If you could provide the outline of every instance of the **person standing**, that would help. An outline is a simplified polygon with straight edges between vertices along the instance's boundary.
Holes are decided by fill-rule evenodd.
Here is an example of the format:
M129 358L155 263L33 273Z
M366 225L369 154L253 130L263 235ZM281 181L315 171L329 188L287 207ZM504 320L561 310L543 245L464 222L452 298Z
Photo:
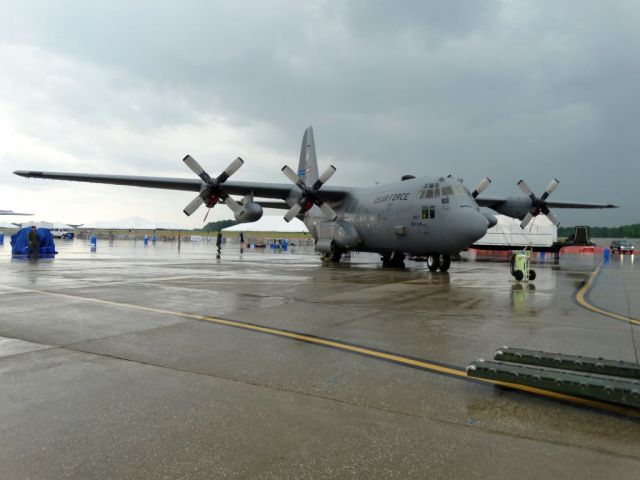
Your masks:
M37 226L33 225L28 235L28 258L36 258L39 256L40 244L40 240L37 231Z
M220 258L221 253L222 235L221 231L218 231L216 243L217 249L217 258Z

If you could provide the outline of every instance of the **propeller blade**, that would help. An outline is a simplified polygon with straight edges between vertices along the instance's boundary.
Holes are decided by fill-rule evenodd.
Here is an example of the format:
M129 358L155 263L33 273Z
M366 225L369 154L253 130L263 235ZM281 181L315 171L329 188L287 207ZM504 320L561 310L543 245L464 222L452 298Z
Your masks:
M327 181L333 176L336 171L336 168L332 165L330 165L320 176L318 180L318 181L320 185L319 186L323 185Z
M531 212L529 212L520 223L520 226L523 231L530 222L534 216Z
M321 188L323 184L327 181L332 177L336 170L336 168L332 165L324 171L321 175L318 180L315 181L311 188L312 191L315 192Z
M294 217L296 217L301 210L303 206L299 203L295 203L286 213L284 217L284 218L286 222L290 222Z
M234 214L238 214L242 211L244 207L230 196L227 196L224 200L224 202Z
M556 226L558 226L560 223L559 219L551 212L549 210L546 214L547 218Z
M472 197L475 198L481 193L489 186L492 181L489 177L485 177L478 185L472 193Z
M199 195L193 199L185 208L183 211L187 216L189 216L197 210L201 204L205 203L204 202L203 198Z
M337 218L337 214L330 206L323 202L324 203L322 203L318 205L319 207L322 211L325 218L331 221L335 220Z
M245 162L239 157L235 158L217 178L218 183L223 183L241 167Z
M301 180L297 174L289 167L286 165L282 168L282 172L295 184L297 184Z
M545 201L547 197L556 189L559 184L558 180L554 178L549 184L547 188L540 198Z
M524 180L523 181L522 179L517 182L517 186L528 196L533 199L535 199L535 196L529 187Z
M186 155L183 159L183 162L198 176L206 183L209 183L211 180L210 176L206 173L199 163L192 157L190 155Z

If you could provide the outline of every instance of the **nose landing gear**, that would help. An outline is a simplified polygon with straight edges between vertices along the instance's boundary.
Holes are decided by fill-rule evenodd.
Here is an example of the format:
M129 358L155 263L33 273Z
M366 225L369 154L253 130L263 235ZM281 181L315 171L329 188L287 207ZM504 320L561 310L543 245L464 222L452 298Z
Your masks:
M451 262L450 255L430 254L427 258L427 265L430 271L435 271L439 270L442 272L447 272L450 266Z
M404 254L398 251L394 251L392 252L386 252L381 255L382 263L383 261L383 266L387 267L404 268L405 266L404 262L405 258Z

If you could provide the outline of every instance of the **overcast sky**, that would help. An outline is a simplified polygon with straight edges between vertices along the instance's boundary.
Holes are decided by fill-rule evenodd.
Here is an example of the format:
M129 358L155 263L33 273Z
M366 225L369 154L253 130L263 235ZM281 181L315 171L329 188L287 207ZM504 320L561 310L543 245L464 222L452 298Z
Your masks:
M404 174L462 177L471 189L484 175L494 179L485 196L521 195L515 184L522 177L539 195L554 176L562 182L551 199L617 203L622 207L612 211L555 211L563 224L617 225L640 222L640 10L636 1L454 1L164 1L59 1L5 2L0 29L0 209L33 211L38 219L78 223L137 215L156 221L178 222L190 229L202 225L203 209L187 219L182 212L193 193L26 179L11 174L18 169L193 177L180 159L189 152L214 176L238 155L247 162L232 179L287 182L280 169L286 163L295 168L304 128L314 126L320 170L332 163L338 168L331 185L369 186L398 179ZM219 206L208 219L232 218L225 206Z

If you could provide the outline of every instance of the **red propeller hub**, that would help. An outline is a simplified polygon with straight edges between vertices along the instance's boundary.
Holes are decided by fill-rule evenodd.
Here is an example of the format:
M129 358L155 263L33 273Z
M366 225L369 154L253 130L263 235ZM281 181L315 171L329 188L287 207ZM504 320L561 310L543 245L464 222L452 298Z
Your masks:
M301 209L305 212L312 208L312 207L314 204L313 200L311 199L306 199L303 204L303 209Z
M219 201L219 197L216 195L211 195L207 201L206 202L206 206L209 208L213 208Z

